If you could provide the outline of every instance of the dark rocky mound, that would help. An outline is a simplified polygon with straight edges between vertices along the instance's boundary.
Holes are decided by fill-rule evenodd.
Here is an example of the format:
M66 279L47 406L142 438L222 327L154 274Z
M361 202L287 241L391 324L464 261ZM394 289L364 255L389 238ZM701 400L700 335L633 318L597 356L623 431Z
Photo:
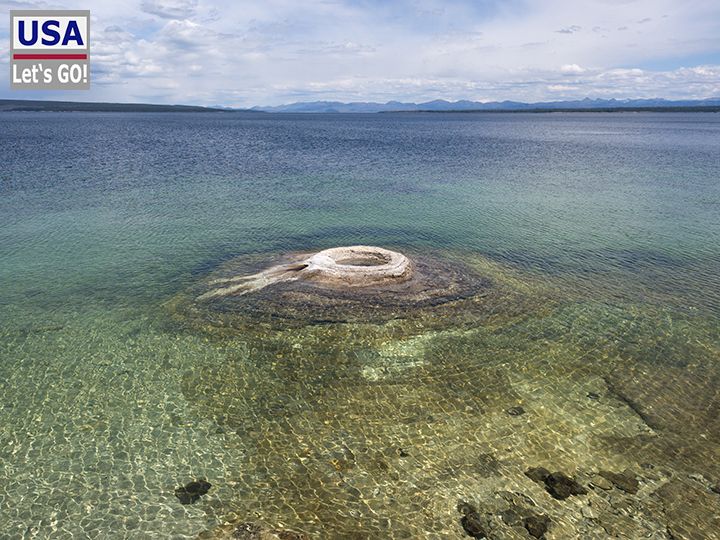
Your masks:
M212 289L215 280L253 273L274 265L291 263L304 254L292 254L284 256L266 258L263 262L241 258L229 261L184 294L168 304L171 310L186 319L194 319L196 323L219 327L245 327L249 320L274 324L290 323L310 324L341 322L382 322L393 319L415 318L439 308L486 293L491 285L489 280L479 275L465 263L433 256L409 254L414 268L411 279L398 283L389 283L372 286L346 288L305 280L279 282L246 294L225 296L203 300L197 299Z

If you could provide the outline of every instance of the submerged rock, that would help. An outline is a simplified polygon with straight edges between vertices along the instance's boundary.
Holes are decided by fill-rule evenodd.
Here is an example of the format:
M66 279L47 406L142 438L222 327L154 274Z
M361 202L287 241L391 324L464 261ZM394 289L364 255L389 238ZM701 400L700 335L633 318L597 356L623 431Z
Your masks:
M510 526L517 526L523 522L523 516L519 513L518 509L514 507L510 507L500 512L500 517L504 523Z
M556 472L548 476L545 481L546 489L554 498L562 500L574 495L582 495L587 494L587 490L573 479L561 472Z
M475 512L477 511L476 507L472 505L472 504L465 501L459 501L457 507L457 509L461 514L466 515L469 513Z
M598 488L604 490L608 490L612 489L613 485L609 480L599 475L594 475L591 479L590 483L591 487Z
M548 530L551 521L549 517L545 515L533 515L526 517L523 521L523 525L528 532L532 537L540 539L545 538L545 534Z
M512 416L518 416L522 415L526 412L523 407L519 406L515 406L507 410L507 413Z
M556 499L563 500L573 495L582 495L587 494L587 490L573 479L564 473L559 471L550 474L547 469L540 467L530 469L524 474L537 483L543 483L547 492Z
M609 471L600 471L599 475L611 482L619 489L627 493L636 494L639 488L639 483L634 474L631 471L627 470L622 473L616 473Z
M488 522L477 510L474 506L466 502L462 501L458 504L458 510L463 514L464 514L460 521L463 528L467 535L473 538L480 539L487 538Z
M466 515L461 518L461 523L468 536L479 539L486 538L487 534L485 528L485 522L480 514L476 512L473 512Z
M591 520L597 519L597 515L593 508L589 506L585 506L581 508L581 515L587 519L593 519Z
M211 487L211 484L205 480L199 480L190 482L184 486L177 487L174 492L176 497L180 500L181 504L187 505L195 503L199 498L207 493Z
M538 483L544 483L546 479L551 475L550 471L542 467L535 467L527 470L524 474L532 480Z

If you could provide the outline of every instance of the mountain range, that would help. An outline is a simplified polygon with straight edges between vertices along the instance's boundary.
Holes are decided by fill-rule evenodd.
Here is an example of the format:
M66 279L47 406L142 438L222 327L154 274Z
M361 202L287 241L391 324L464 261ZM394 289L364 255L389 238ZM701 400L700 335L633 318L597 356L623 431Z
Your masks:
M598 109L602 110L660 108L713 107L720 107L720 97L701 100L629 99L620 100L614 99L590 99L529 103L513 101L485 102L462 100L458 101L436 100L419 103L392 101L386 103L372 102L353 102L347 103L332 101L299 102L276 106L256 106L251 110L270 112L327 113L360 113L424 111L440 112L455 111L521 111Z
M515 112L572 111L641 111L645 110L660 111L707 111L720 112L720 97L701 100L633 99L629 100L603 99L585 99L581 100L528 103L513 101L489 102L436 100L419 103L392 101L386 103L368 102L353 102L347 103L331 101L300 102L285 105L264 107L258 106L251 109L239 109L220 105L209 107L186 105L52 101L0 99L0 112L23 111L41 112L45 111L56 112L198 112L250 112L258 114L265 112L294 113L368 113L424 111L429 112L500 112L504 111Z

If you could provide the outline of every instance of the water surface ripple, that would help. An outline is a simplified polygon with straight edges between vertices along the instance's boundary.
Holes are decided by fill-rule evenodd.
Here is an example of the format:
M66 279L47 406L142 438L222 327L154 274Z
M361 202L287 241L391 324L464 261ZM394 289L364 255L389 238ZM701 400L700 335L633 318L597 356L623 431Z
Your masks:
M262 114L1 113L0 128L0 534L12 538L220 538L257 528L299 530L313 538L462 538L469 519L493 538L528 538L527 524L549 519L548 538L654 537L719 538L720 496L720 115L707 113L274 115ZM390 320L311 323L313 315L289 325L246 317L223 329L205 312L188 310L195 286L234 259L254 264L289 251L317 250L344 244L370 244L461 261L493 284L484 294L432 311ZM588 492L563 499L524 473L535 466L572 476ZM198 478L213 484L194 504L182 505L174 490Z

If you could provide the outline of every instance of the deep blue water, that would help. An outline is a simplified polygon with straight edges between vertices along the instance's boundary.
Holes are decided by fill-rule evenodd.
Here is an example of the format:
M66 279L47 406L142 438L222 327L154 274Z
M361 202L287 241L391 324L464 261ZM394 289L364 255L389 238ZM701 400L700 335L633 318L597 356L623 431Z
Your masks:
M78 272L77 259L88 253L92 264L84 265L87 279L96 280L113 271L153 271L151 259L167 261L174 272L232 252L363 242L449 246L558 270L678 263L692 273L718 261L720 241L720 122L716 114L444 114L320 115L8 113L2 116L2 148L3 284L22 266L33 270L21 272L31 282L50 269ZM697 287L713 289L700 278ZM14 279L9 293L19 289Z

